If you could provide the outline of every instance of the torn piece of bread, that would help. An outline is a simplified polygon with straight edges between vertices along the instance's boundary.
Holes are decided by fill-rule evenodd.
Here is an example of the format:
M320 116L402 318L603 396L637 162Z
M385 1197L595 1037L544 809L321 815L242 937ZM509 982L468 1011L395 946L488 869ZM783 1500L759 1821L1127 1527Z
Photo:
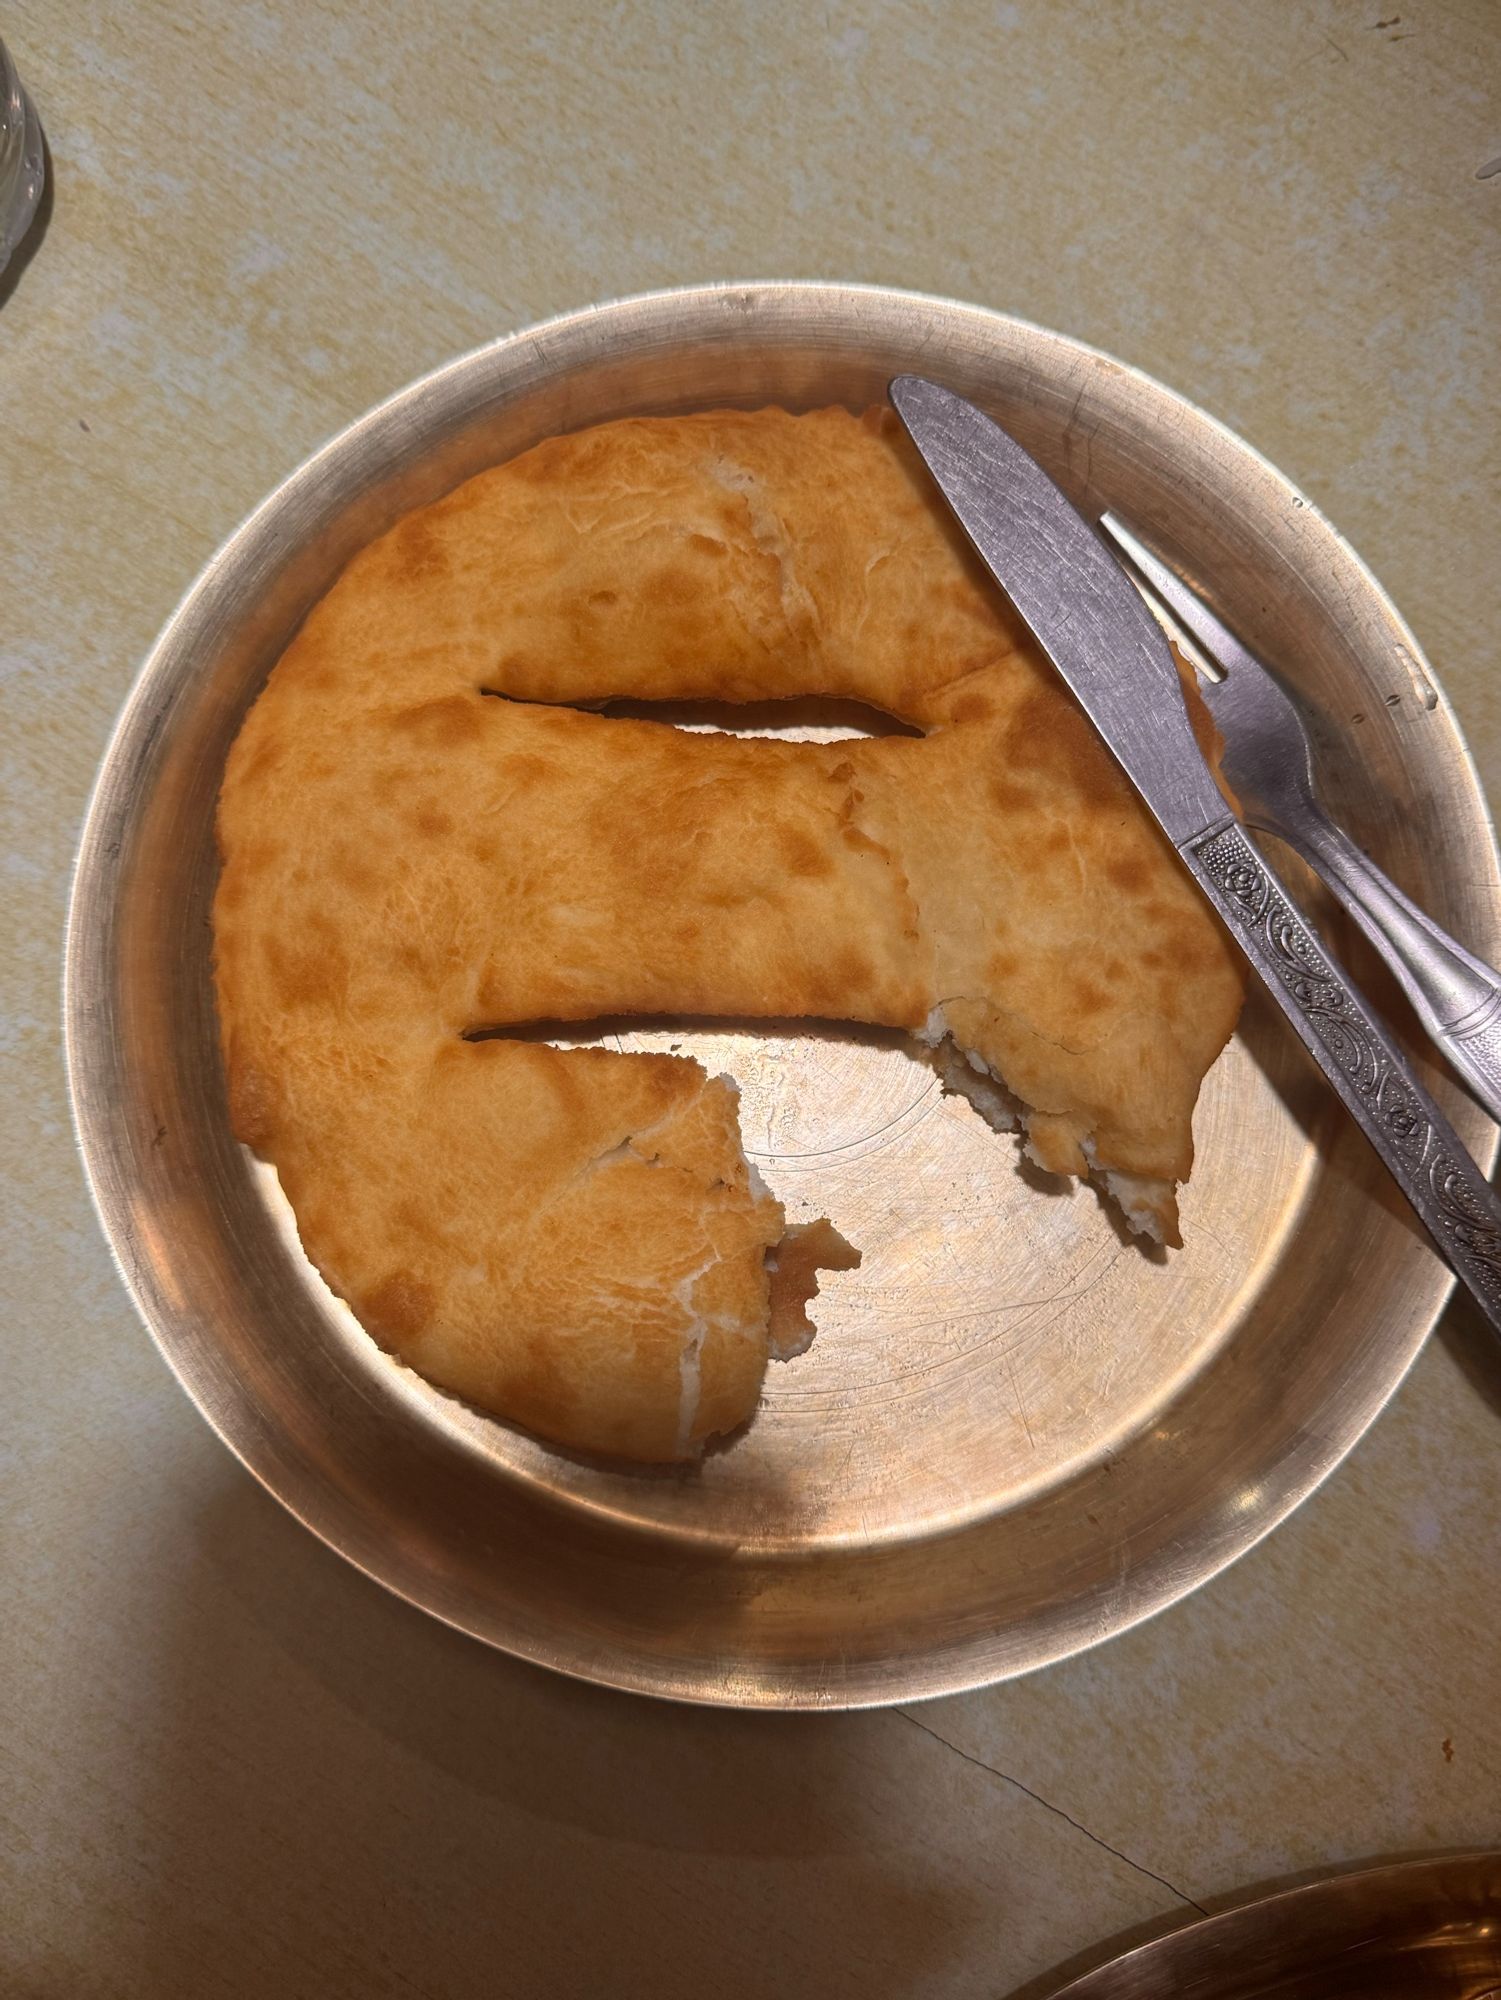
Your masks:
M1174 1184L1188 1176L1196 1090L1236 1022L1243 986L1233 947L1093 730L982 574L890 413L760 411L627 421L551 441L407 517L351 563L285 653L232 748L219 809L223 872L214 909L217 990L236 1132L279 1169L309 1255L374 1336L429 1378L562 1444L646 1459L684 1457L753 1410L770 1341L782 1210L746 1176L730 1088L683 1061L504 1040L507 1026L632 1012L842 1018L949 1036L1015 1099L1032 1155L1052 1173L1097 1173L1135 1224L1176 1239ZM580 711L611 698L769 700L811 692L867 701L926 733L814 745L697 734Z
M806 1351L817 1332L806 1309L819 1290L819 1271L857 1269L862 1261L860 1253L823 1217L811 1223L789 1227L776 1248L767 1253L766 1266L770 1283L769 1351L774 1358L787 1361Z

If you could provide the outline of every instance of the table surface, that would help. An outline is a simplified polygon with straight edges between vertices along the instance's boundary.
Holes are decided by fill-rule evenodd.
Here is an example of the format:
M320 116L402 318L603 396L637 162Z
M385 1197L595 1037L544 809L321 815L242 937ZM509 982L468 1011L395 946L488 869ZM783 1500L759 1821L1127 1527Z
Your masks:
M1012 1995L1268 1881L1369 1857L1501 1840L1501 1360L1458 1308L1346 1467L1265 1545L1187 1602L1108 1647L1015 1684L910 1710L807 1719L683 1711L572 1685L492 1655L391 1600L312 1540L241 1472L178 1393L123 1296L82 1188L60 1073L57 969L68 869L88 785L133 670L185 585L241 515L326 435L415 374L490 336L595 298L717 276L849 276L964 296L1067 330L1146 368L1241 430L1328 512L1391 589L1449 689L1492 790L1501 779L1498 485L1501 12L1485 0L1080 7L875 0L864 6L428 2L369 9L315 0L18 0L2 23L51 139L50 211L0 288L0 652L3 659L5 1303L0 1584L0 1989L33 2000L114 1995Z

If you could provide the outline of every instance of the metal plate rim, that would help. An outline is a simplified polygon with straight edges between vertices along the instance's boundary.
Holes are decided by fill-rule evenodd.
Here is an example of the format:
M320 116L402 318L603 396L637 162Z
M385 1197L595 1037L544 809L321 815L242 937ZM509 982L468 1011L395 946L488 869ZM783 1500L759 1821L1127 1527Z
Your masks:
M1496 1894L1501 1881L1501 1849L1466 1848L1346 1869L1233 1901L1225 1907L1181 1925L1101 1963L1057 1988L1051 2000L1129 2000L1129 1996L1179 1990L1177 1976L1188 1969L1177 1964L1199 1950L1235 1957L1242 1970L1245 1956L1264 1937L1300 1921L1313 1927L1331 1906L1349 1905L1353 1917L1425 1911L1424 1897L1440 1886L1452 1893ZM1204 1965L1192 1966L1193 1990L1203 2000L1214 2000L1219 1982L1206 1983ZM1501 1979L1501 1937L1497 1937L1494 1968ZM1274 2000L1278 1988L1257 1986L1257 1991ZM1233 1974L1230 1994L1246 1991Z
M291 497L316 485L365 434L396 422L429 389L509 350L543 345L615 315L649 311L691 318L798 296L834 307L915 308L968 321L978 334L1001 329L1037 335L1087 364L1104 366L1179 407L1220 444L1306 511L1310 525L1326 533L1366 586L1388 627L1439 696L1452 748L1468 781L1468 809L1496 867L1495 833L1468 747L1437 680L1401 615L1350 544L1269 460L1218 420L1147 374L1087 344L1020 318L926 293L872 285L791 280L734 282L664 289L594 304L485 342L399 389L317 448L238 524L183 595L145 658L111 734L86 811L68 903L62 1007L68 1084L86 1181L126 1291L184 1393L248 1471L318 1537L378 1583L444 1622L526 1660L598 1685L710 1706L817 1710L876 1707L974 1689L1065 1658L1152 1617L1219 1573L1261 1541L1335 1469L1399 1388L1449 1297L1454 1281L1425 1251L1422 1310L1392 1356L1383 1391L1351 1432L1327 1446L1314 1474L1259 1517L1243 1540L1118 1618L1106 1633L1056 1645L1036 1659L1003 1668L941 1659L897 1687L788 1688L747 1683L664 1689L653 1678L605 1661L562 1658L520 1633L505 1639L472 1626L401 1579L395 1568L317 1505L298 1502L272 1440L250 1423L237 1431L184 1359L158 1301L129 1258L129 1216L103 1170L111 1149L110 1121L93 1096L102 1057L92 1034L88 994L104 952L104 929L91 921L92 913L108 913L118 880L118 856L109 852L119 773L159 725L178 651L209 611L213 583L223 569L248 557ZM1487 1169L1493 1165L1498 1137L1492 1133L1480 1154Z

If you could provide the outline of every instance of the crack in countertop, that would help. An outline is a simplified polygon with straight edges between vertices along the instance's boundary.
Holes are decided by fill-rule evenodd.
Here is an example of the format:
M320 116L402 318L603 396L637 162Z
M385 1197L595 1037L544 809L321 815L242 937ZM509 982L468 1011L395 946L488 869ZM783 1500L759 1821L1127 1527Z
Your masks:
M1015 1777L962 1749L904 1708L898 1708L895 1713L964 1761L1013 1787L1133 1870L1168 1890L1174 1897L1205 1916L1210 1914L1202 1904L1163 1875L1139 1862L1094 1832L1062 1808L1050 1801Z

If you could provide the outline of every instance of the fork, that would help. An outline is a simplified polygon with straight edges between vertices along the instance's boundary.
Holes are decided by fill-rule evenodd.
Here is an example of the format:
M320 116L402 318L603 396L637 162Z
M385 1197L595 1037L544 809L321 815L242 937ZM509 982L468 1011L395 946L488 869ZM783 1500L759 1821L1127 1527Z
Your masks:
M1201 693L1224 738L1223 770L1251 825L1285 841L1317 872L1388 962L1432 1040L1491 1117L1501 1123L1501 974L1459 944L1392 882L1330 818L1318 795L1311 745L1300 713L1279 682L1194 591L1116 516L1106 512L1100 523L1152 606L1184 629L1223 678L1199 674Z

